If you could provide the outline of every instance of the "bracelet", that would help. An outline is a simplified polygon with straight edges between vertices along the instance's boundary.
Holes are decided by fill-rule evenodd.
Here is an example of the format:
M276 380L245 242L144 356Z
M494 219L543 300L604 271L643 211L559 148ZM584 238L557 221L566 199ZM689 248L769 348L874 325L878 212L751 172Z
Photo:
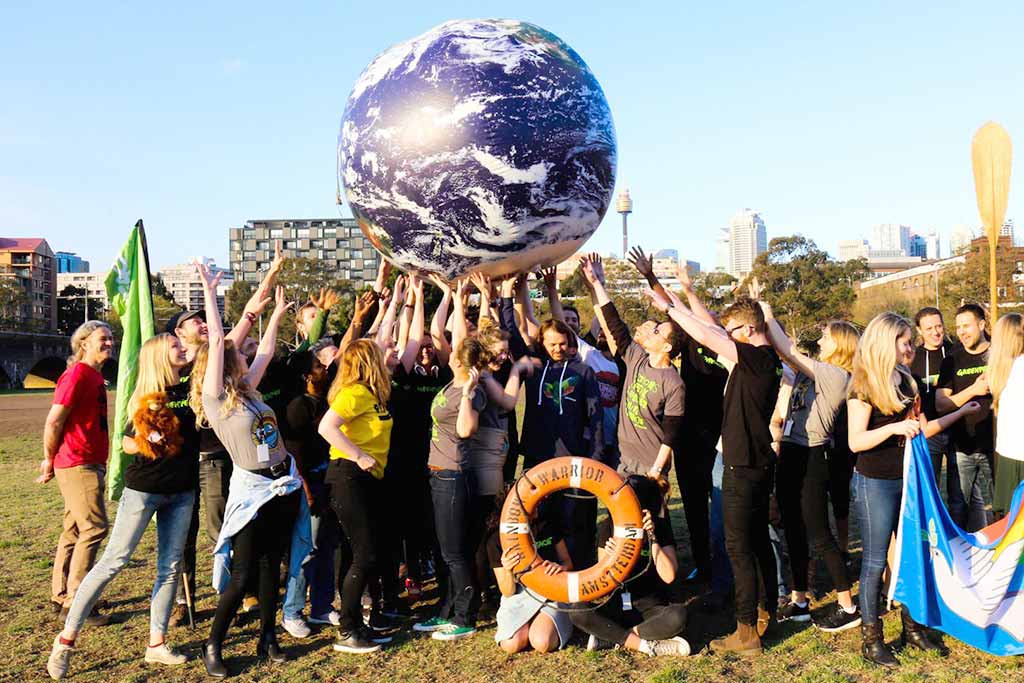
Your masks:
M253 323L257 320L257 316L255 313L251 312L246 312L245 311L244 316L248 322Z

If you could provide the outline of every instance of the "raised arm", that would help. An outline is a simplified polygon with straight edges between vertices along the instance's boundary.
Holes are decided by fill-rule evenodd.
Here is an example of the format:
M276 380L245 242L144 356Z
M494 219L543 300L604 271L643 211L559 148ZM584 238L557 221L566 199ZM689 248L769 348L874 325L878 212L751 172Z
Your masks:
M509 377L504 387L489 373L481 374L480 381L487 394L488 400L497 404L505 411L510 412L515 410L520 390L522 373L528 375L532 373L533 367L532 361L527 357L523 357L511 365Z
M397 348L401 354L408 345L410 331L415 304L415 293L411 283L411 273L407 278L406 295L398 315L399 320L398 325Z
M396 279L395 286L395 290L389 302L384 314L380 325L376 331L375 340L378 346L383 350L393 347L395 340L395 324L397 316L397 310L400 302L404 302L405 292L405 278L403 276Z
M216 287L221 278L222 272L211 276L209 269L203 264L197 261L195 264L204 288L204 301L208 332L208 360L203 382L203 393L219 398L223 392L223 372L225 339L222 322L216 298Z
M400 361L406 372L411 372L424 341L424 298L423 281L416 274L410 274L408 288L413 298L413 306L412 317L408 327L404 348L400 346L402 350Z
M605 288L605 281L602 261L598 254L594 253L581 257L581 265L585 279L591 292L595 313L608 340L610 350L617 356L624 354L631 341L628 328L621 319Z
M372 324L367 332L367 336L376 337L377 332L382 327L385 317L388 316L388 310L393 300L392 295L392 291L386 287L380 292L380 305ZM393 310L390 318L393 320Z
M233 342L238 349L250 332L255 321L272 299L275 282L286 260L282 254L280 241L275 241L275 256L268 270L259 285L245 305L242 317L237 321L231 331L226 335L225 340Z
M529 293L529 288L528 275L524 273L515 282L516 286L515 309L521 322L522 328L521 333L524 339L532 341L536 339L539 332L540 324L535 316Z
M553 319L565 322L564 313L558 290L557 273L557 266L552 266L541 270L541 276L545 285L550 309L550 314Z
M468 328L465 315L465 301L464 294L466 291L467 280L463 279L459 279L456 283L456 288L453 299L454 308L452 318L452 346L453 350L457 350L462 341L468 336Z
M464 439L471 437L477 430L479 422L479 414L472 404L473 396L479 380L479 372L474 368L469 370L469 379L462 389L456 425L456 433L459 438Z
M512 298L517 281L516 276L510 276L501 282L499 305L499 326L510 335L509 344L509 349L512 356L517 357L528 355L530 351L529 347L522 335L521 331L516 322L514 306Z
M667 293L655 274L654 275L651 259L644 253L643 249L637 246L631 249L627 259L645 279L652 290L666 296Z
M355 302L353 316L348 328L339 345L336 358L340 356L347 346L353 341L362 338L367 321L376 304L377 294L371 290L365 292L361 295L357 295Z
M276 350L277 335L281 320L286 313L291 309L294 303L286 300L284 287L277 287L275 294L275 307L263 335L252 363L246 376L246 380L251 387L258 386L269 364L274 357Z
M738 354L735 342L728 337L728 332L717 326L712 326L698 319L692 312L680 305L674 305L670 301L672 294L667 298L651 290L645 290L655 308L666 314L689 334L696 342L709 348L720 356L734 363L738 361Z
M477 272L470 275L470 281L478 291L480 300L479 307L479 312L477 322L478 327L482 324L483 320L491 318L491 302L490 300L491 286L489 279L481 273Z
M448 366L451 352L451 346L445 334L445 330L452 301L452 287L437 275L431 274L430 279L442 292L442 298L434 314L431 324L431 336L439 365Z
M687 304L691 312L700 320L710 325L719 325L714 317L697 295L685 264L685 260L681 260L677 263L676 270L676 274L682 290L687 300Z
M764 301L758 301L766 320L767 335L772 345L781 356L791 365L809 377L814 379L815 363L812 359L799 351L793 341L784 331L774 316L770 305Z
M317 308L318 312L310 329L306 338L302 340L296 348L296 352L303 352L307 350L323 336L327 318L331 309L336 305L339 300L338 294L334 290L327 288L321 288L320 292L318 297L312 297L311 300Z

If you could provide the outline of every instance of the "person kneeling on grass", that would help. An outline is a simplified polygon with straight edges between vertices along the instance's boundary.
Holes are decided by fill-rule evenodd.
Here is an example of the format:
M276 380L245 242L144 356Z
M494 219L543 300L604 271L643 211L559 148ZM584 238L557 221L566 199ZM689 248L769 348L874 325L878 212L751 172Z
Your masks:
M662 515L665 497L659 482L646 476L630 475L627 481L636 494L642 508L645 537L641 555L622 589L596 610L572 613L571 620L576 627L589 634L587 649L592 651L605 648L612 644L654 656L685 656L690 654L689 642L677 635L684 629L686 615L685 608L673 595L672 588L678 568L674 538L669 520ZM609 517L598 526L599 562L606 553L613 553L618 542L613 535L613 524Z
M519 560L520 550L515 545L502 553L498 531L496 528L487 541L487 551L502 597L496 617L497 625L495 640L504 651L510 654L521 652L531 647L540 654L564 648L572 634L573 627L569 614L545 603L543 599L527 591L517 583L513 570ZM531 524L537 555L530 569L541 568L549 576L573 569L567 544L555 521L559 512L558 505L544 505L556 499L549 499L542 503Z

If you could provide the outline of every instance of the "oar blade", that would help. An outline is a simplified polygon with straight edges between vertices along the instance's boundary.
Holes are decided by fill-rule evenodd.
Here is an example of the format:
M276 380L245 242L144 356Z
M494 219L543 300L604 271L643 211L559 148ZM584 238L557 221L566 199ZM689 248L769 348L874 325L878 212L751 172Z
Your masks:
M1009 134L1002 126L994 122L988 122L977 131L972 142L972 161L977 200L980 216L991 244L995 244L1006 214L1011 171L1012 145Z

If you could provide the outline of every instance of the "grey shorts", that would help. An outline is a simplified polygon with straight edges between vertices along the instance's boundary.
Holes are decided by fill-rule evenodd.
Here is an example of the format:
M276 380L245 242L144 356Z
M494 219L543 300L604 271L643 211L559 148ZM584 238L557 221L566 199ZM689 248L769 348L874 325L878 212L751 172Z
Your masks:
M496 617L497 627L495 634L495 641L500 643L513 637L523 626L527 624L540 612L547 614L553 621L559 636L559 648L565 648L572 634L573 627L568 613L557 610L553 607L542 602L520 588L519 592L510 597L502 596Z

